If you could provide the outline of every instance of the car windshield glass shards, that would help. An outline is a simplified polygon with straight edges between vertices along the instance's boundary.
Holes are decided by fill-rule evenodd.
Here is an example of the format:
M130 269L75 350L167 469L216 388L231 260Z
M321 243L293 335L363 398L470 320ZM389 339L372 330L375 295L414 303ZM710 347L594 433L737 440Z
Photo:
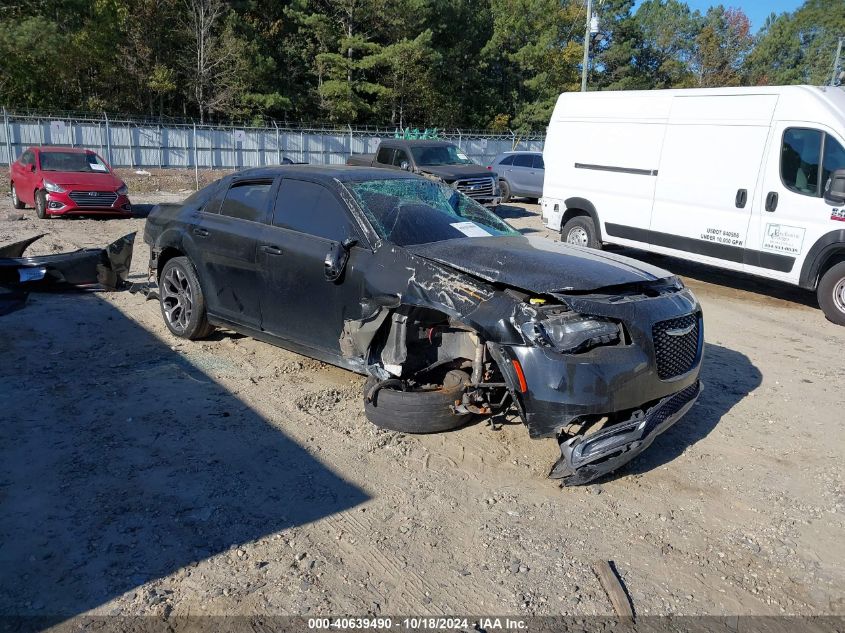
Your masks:
M401 246L407 246L470 237L511 236L521 234L477 202L442 183L417 178L363 181L352 183L349 186L374 229L381 238Z

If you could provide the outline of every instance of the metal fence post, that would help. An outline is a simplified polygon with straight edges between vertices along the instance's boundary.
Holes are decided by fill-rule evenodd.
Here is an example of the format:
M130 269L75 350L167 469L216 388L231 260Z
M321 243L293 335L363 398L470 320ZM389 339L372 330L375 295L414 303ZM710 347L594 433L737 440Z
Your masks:
M127 125L127 131L129 146L129 165L131 168L135 168L134 152L132 139L133 133L133 125L130 121L125 125Z
M158 148L159 168L161 169L163 166L163 162L162 151L163 149L161 125L159 124L157 125L158 139Z
M3 111L4 127L6 139L7 151L7 164L11 165L13 161L10 128L8 118L8 114L4 106Z
M305 159L304 137L304 131L301 130L300 136L301 134L300 152L301 156L300 157L301 162L307 162Z
M280 166L282 163L282 154L280 142L280 135L278 126L274 118L273 123L275 128L275 132L277 149L277 161Z
M109 120L108 119L107 114L104 110L103 114L105 121L106 144L107 146L107 162L111 165L113 164L111 149Z
M196 190L199 190L198 165L198 159L197 136L197 131L196 124L194 121L193 126L193 136L194 154L195 172Z

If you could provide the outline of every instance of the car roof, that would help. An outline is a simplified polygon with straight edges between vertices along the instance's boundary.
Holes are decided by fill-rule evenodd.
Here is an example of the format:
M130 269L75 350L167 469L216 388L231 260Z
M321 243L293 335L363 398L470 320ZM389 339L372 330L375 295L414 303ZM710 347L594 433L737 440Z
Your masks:
M373 180L402 179L421 179L421 177L405 171L359 166L333 165L304 165L294 164L290 165L271 166L245 169L235 173L234 178L274 178L280 175L291 178L302 178L326 181L338 180L344 182L351 182Z
M82 153L95 153L94 150L83 148L72 147L54 146L38 146L36 147L30 147L29 150L37 150L43 152Z

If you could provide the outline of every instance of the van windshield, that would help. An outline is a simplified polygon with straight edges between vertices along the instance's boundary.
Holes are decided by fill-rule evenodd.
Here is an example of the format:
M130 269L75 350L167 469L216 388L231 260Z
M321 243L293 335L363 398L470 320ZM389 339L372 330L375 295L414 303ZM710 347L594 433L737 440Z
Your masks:
M377 234L383 239L401 246L407 246L470 237L512 236L521 234L477 202L442 183L419 178L377 180L349 183L349 187Z

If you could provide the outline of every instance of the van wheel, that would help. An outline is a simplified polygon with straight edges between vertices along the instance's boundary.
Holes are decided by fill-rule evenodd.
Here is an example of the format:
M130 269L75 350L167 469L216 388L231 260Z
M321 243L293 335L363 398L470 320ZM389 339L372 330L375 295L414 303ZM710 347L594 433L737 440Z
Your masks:
M464 387L470 381L465 372L455 370L447 373L443 381L443 385L434 389L403 390L404 382L397 379L379 382L373 377L368 378L364 387L365 415L370 422L383 429L414 434L436 433L457 428L467 423L472 416L468 414L455 414L450 407L460 400Z
M510 201L511 191L508 183L504 180L499 180L500 198L500 203L506 203Z
M831 267L822 277L817 288L817 296L819 304L827 319L838 325L845 326L845 262L841 262Z
M575 216L566 222L561 231L561 241L566 243L584 247L600 249L601 245L598 239L596 227L592 219L588 216Z

